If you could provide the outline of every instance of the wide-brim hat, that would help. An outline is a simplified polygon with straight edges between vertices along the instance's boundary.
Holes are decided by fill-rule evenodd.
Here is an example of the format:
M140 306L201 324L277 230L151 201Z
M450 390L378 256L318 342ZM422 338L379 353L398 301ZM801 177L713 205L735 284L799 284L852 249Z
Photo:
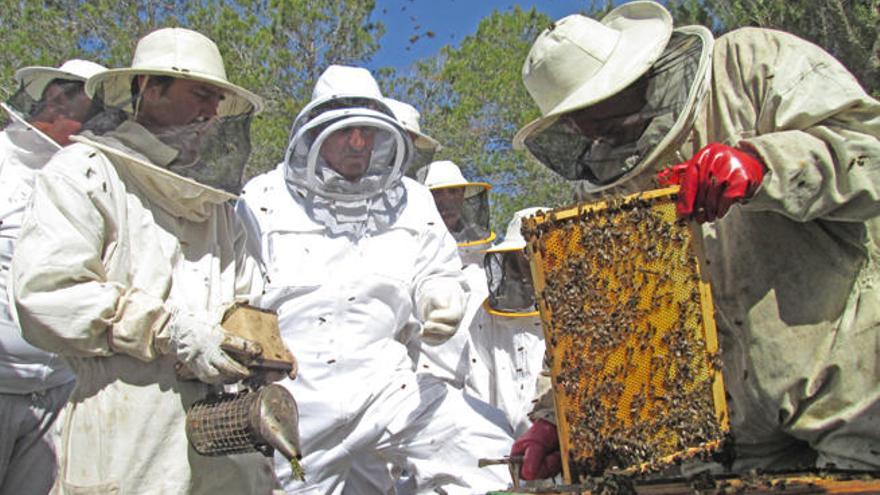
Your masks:
M620 92L648 71L665 49L673 30L673 23L670 13L661 5L651 1L635 1L618 6L600 21L578 14L563 18L541 33L532 46L522 70L523 82L543 115L517 131L513 141L514 148L523 150L523 143L530 136L554 123L560 115L596 104Z
M391 98L386 98L386 103L392 111L394 115L407 131L415 135L414 143L416 147L424 149L430 149L438 152L442 147L439 141L423 133L420 126L420 114L418 110L410 104Z
M416 172L416 178L431 190L457 187L461 187L465 189L465 197L468 198L491 189L492 185L484 182L471 182L466 179L458 166L454 162L447 160L433 162L423 167Z
M14 77L17 82L24 87L30 97L34 100L39 100L47 85L52 81L57 79L75 81L85 81L97 73L107 70L104 66L90 61L78 59L72 59L63 63L60 67L30 66L21 68L15 72Z
M508 225L503 241L484 251L486 253L513 251L521 250L525 248L527 244L521 232L522 223L523 219L533 215L540 211L547 211L548 209L544 207L531 207L516 211Z
M221 117L261 111L263 107L263 100L253 93L230 82L227 78L224 64L217 45L210 39L198 32L181 28L164 28L152 32L142 38L138 43L133 56L131 67L107 70L89 78L85 85L85 91L88 96L94 98L95 91L100 87L102 91L101 97L105 105L114 106L125 106L131 101L131 81L136 76L166 76L203 82L225 90L227 94L218 106L217 113Z

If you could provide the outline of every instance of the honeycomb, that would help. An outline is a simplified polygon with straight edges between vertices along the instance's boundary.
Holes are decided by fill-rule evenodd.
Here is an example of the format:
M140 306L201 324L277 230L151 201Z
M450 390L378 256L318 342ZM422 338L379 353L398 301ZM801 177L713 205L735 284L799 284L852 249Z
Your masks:
M568 484L608 472L652 472L689 457L710 457L728 446L729 429L709 284L700 271L701 238L690 225L677 220L675 210L676 187L545 213L526 219L523 228L548 349L565 478Z

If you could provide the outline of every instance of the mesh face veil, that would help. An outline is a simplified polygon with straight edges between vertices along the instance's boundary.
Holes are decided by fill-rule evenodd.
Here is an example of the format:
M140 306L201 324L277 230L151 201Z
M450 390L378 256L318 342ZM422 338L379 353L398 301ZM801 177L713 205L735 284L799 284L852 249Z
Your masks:
M406 175L415 179L417 170L433 162L437 149L431 147L417 146L413 145L413 159L407 168Z
M23 81L17 92L10 97L2 106L13 119L37 129L61 146L69 144L68 136L80 131L84 122L96 115L100 109L99 104L90 100L83 91L84 83L79 80L53 79L48 82L36 80Z
M160 104L165 105L163 111L175 117L166 122L143 124L150 134L174 151L174 156L168 163L160 164L169 171L197 182L236 195L241 191L243 171L251 152L250 126L254 111L253 105L245 99L218 88L212 88L210 95L199 92L188 93L183 97L188 99L176 101L162 93ZM104 110L84 125L84 129L97 136L113 135L125 141L122 126L144 121L146 109L141 92L111 102L102 101ZM215 114L210 117L191 117L187 114L193 105L205 105L209 99L217 100ZM168 78L165 82L165 87L159 90L171 92L170 86L181 79ZM95 91L95 98L101 100L106 93L99 85Z
M488 304L491 309L499 313L520 314L529 313L534 315L536 302L529 264L523 250L511 250L513 251L491 252L487 253L484 262L489 291Z
M567 179L583 181L593 189L599 190L616 185L638 171L643 161L658 145L669 132L687 106L689 88L697 74L702 46L687 37L673 35L668 47L643 78L611 98L595 105L565 114L525 139L523 144L538 160ZM613 99L616 105L630 110L595 118L591 112L601 106L605 106ZM644 86L642 94L630 90L630 98L626 97L629 90L638 85Z
M435 204L448 230L457 242L459 247L469 247L489 243L496 237L490 228L489 192L492 186L484 182L472 182L467 180L454 162L447 160L440 160L416 170L415 179L428 187L433 195Z
M241 189L243 171L251 152L250 133L251 113L212 119L208 121L166 128L162 133L157 135L163 142L180 151L179 157L168 166L169 170L207 185L219 188L237 195Z
M490 227L490 214L488 196L489 189L475 186L453 186L449 187L440 187L431 189L437 207L450 233L461 247L485 243L490 241L493 237Z
M74 108L73 102L80 94L84 95L83 90L84 85L83 81L55 79L48 84L41 93L39 98L34 97L35 89L30 87L27 82L23 82L15 94L13 94L5 104L30 122L36 116L45 113L51 113L78 120L87 120L95 114L97 109L93 109L91 105L87 105L85 109ZM30 81L31 85L37 85L39 81Z
M292 138L286 153L286 179L290 183L327 199L343 201L365 200L387 190L400 181L404 168L412 156L413 144L407 133L381 101L370 98L336 98L305 108L295 122L292 131ZM353 146L349 134L356 132L366 141ZM344 167L354 167L354 171L345 171Z

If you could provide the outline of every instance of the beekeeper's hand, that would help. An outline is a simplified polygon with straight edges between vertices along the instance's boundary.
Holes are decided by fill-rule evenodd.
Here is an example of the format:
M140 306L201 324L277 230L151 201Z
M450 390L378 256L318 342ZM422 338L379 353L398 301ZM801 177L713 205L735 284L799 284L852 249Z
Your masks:
M418 315L423 322L422 331L422 341L430 345L439 345L446 341L454 335L464 315L466 296L460 284L456 281L451 279L438 278L426 281L421 291L421 297L417 304Z
M677 214L682 217L691 217L700 223L713 221L724 216L733 204L751 197L755 194L763 179L765 167L757 157L741 150L718 143L710 143L697 152L689 161L666 168L657 175L660 185L681 185L677 206Z
M200 318L187 311L175 309L156 338L156 346L160 352L166 354L173 353L181 364L192 372L200 381L211 384L232 383L248 377L251 373L244 365L232 357L234 356L254 358L261 354L261 348L257 343L232 335L224 331L220 325L209 323L205 317Z
M520 471L521 478L527 480L551 478L561 471L561 457L556 425L540 418L521 436L515 441L511 449L510 457L523 455L523 461Z

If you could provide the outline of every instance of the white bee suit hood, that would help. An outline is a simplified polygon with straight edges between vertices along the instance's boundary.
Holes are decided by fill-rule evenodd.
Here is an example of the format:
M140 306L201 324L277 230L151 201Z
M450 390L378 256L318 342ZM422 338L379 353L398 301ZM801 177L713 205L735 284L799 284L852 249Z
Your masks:
M291 130L291 137L285 156L285 178L295 198L307 198L314 217L335 233L359 233L376 226L377 222L386 225L392 223L399 213L406 192L400 183L405 168L412 155L413 144L407 133L388 108L375 81L366 69L331 65L319 79L313 92L312 100L297 116ZM367 129L374 137L368 166L360 177L353 179L345 178L328 164L322 156L322 146L335 132L347 132L354 128Z

